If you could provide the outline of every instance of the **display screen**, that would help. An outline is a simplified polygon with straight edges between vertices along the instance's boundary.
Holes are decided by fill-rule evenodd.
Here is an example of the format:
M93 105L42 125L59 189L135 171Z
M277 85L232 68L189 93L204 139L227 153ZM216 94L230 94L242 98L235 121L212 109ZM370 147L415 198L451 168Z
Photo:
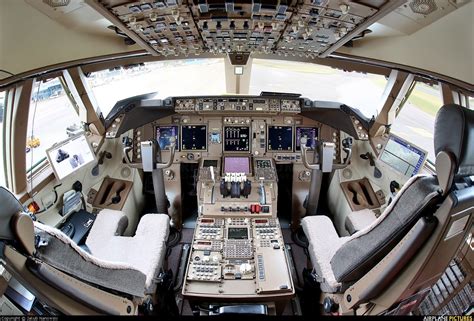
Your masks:
M380 157L381 160L399 172L406 176L412 176L418 173L422 166L426 158L426 152L394 135L391 135Z
M241 173L250 174L250 159L247 157L225 157L224 160L224 172L227 173Z
M230 239L248 239L248 229L246 228L235 228L229 227L228 229L228 233L227 238Z
M293 128L290 126L268 126L268 140L267 144L268 148L267 149L271 151L293 151Z
M300 150L300 140L302 137L306 137L307 141L306 145L310 150L314 150L316 146L316 142L318 137L318 128L314 127L297 127L296 130L296 143L295 141L296 150Z
M246 152L250 151L250 128L246 126L236 127L230 126L224 128L224 151L228 151L230 152L235 151L242 152Z
M95 155L84 134L80 134L57 144L46 151L47 157L58 179L61 180L85 166L95 161Z
M218 161L216 160L204 160L203 165L203 167L209 167L214 166L212 167L217 167L218 163Z
M178 126L157 126L156 129L156 139L159 145L161 150L169 150L171 144L170 139L171 137L175 137L176 141L176 144L178 144Z
M207 127L204 125L188 125L182 126L181 135L181 150L184 151L207 150Z

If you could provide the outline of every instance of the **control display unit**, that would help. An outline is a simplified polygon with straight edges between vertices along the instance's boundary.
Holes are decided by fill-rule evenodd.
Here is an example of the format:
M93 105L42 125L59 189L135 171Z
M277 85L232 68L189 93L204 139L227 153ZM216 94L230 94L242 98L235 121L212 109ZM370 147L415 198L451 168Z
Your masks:
M224 129L224 151L229 152L250 152L250 128L247 126L225 126Z
M246 227L244 228L229 227L227 231L228 235L227 236L228 239L249 239L248 230Z
M422 167L426 159L427 153L418 147L411 144L399 137L391 134L390 137L383 151L380 155L380 160L392 167L394 169L406 176L410 177L417 174Z
M293 128L290 126L268 126L268 133L267 150L272 151L293 151Z
M195 151L200 150L202 151L207 150L207 125L186 125L181 127L181 151Z
M318 138L318 128L316 127L296 127L295 146L295 148L298 152L300 149L300 141L302 137L306 137L307 141L306 145L310 150L314 150L316 146L316 142Z
M58 180L61 180L77 171L81 168L95 161L96 160L95 155L84 134L79 134L57 144L46 150L46 153L49 161Z
M177 145L179 141L178 139L179 135L178 134L178 126L157 126L156 129L156 139L159 145L161 150L169 150L171 144L170 139L171 137L175 137Z
M224 158L224 173L240 173L251 174L250 165L250 158L248 157L241 157L227 156L225 157Z

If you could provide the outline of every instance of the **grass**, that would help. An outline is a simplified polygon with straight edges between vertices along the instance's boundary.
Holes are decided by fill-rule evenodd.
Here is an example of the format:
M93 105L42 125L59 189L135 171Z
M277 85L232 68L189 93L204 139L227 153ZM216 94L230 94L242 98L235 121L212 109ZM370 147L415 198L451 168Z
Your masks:
M295 62L285 61L277 61L258 59L254 59L253 64L267 67L286 70L290 70L296 72L308 73L329 74L333 74L337 72L337 71L329 67L321 65L306 63Z
M408 102L412 104L414 107L419 109L433 116L434 117L439 109L442 105L439 93L433 88L423 84L419 83L418 82L408 99ZM378 77L371 77L372 82L376 85L381 87L385 87L386 83L385 79Z
M408 100L410 103L419 109L433 116L434 117L439 109L442 105L439 95L437 96L433 89L429 87L426 88L426 90L421 90L417 87L421 84L417 84L417 85L411 94Z

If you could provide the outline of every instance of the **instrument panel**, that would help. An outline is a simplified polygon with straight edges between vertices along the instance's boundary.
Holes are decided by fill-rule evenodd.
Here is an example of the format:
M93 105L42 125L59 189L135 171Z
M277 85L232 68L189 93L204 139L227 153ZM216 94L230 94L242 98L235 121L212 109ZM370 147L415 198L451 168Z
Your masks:
M125 125L133 128L132 151L130 157L133 162L141 162L140 141L155 140L166 154L169 149L171 136L176 138L176 155L174 163L198 162L200 158L210 156L221 157L225 153L251 155L258 157L272 157L276 163L301 163L300 148L300 139L306 136L309 158L321 141L335 143L334 164L341 164L345 155L341 155L341 128L334 128L334 119L331 126L322 122L327 118L325 111L321 111L321 119L303 116L302 107L308 108L306 99L294 98L293 94L270 95L264 96L243 96L175 97L167 100L167 106L172 106L171 111L167 111L168 115L147 123L145 118L139 122L144 125L135 126ZM120 115L112 121L107 131L107 138L115 137L123 124L137 120ZM351 117L342 113L338 118L347 117L348 128L343 131L359 134ZM319 112L314 109L313 114Z
M169 150L171 136L176 138L176 162L194 162L205 156L213 156L220 157L224 154L251 155L258 157L271 157L278 163L301 162L299 141L303 136L308 138L307 143L310 153L315 149L318 141L334 142L336 146L334 158L335 163L341 163L340 146L340 131L318 122L299 116L290 117L286 116L262 117L219 117L215 115L202 116L190 115L175 115L158 120L137 128L133 132L133 153L132 158L134 162L141 162L140 142L155 139L165 153Z

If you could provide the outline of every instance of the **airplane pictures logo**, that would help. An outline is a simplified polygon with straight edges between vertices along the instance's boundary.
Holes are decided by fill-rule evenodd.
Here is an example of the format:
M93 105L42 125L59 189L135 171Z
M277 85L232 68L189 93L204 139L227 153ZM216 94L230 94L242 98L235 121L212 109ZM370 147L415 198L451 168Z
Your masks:
M473 319L472 315L457 316L455 315L451 316L443 315L441 316L424 316L423 321L473 321Z

